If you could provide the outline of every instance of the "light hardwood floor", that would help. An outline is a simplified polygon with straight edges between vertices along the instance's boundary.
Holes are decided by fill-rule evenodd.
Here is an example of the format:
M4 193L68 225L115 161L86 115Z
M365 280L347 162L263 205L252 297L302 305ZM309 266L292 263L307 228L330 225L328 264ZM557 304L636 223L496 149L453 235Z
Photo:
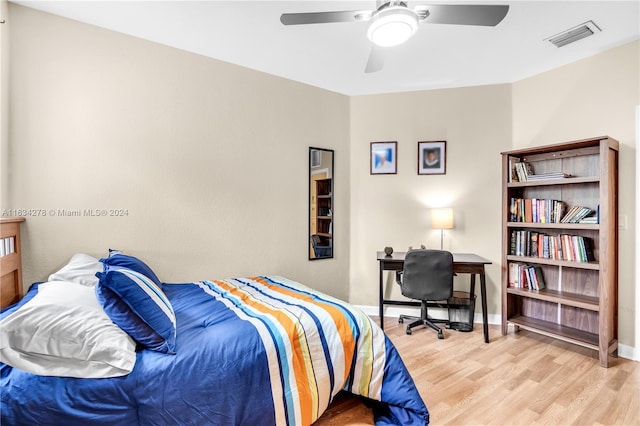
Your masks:
M397 324L397 318L385 318L385 331L399 351L429 410L432 425L640 425L640 363L621 358L615 359L609 369L600 367L596 352L588 349L522 330L515 334L511 327L507 336L502 336L498 326L490 326L490 344L484 344L481 325L475 324L473 332L465 333L445 330L445 340L438 340L435 331L421 328L415 330L411 336L405 334L404 326ZM370 410L354 397L341 395L315 424L319 426L358 425L374 425Z

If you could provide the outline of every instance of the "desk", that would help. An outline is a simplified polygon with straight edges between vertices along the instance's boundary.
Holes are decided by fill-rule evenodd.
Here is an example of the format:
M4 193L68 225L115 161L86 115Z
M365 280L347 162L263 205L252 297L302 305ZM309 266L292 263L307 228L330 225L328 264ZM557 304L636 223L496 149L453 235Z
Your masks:
M470 294L475 294L475 279L476 275L480 276L481 301L483 320L483 327L485 342L489 344L488 318L486 292L485 265L493 263L475 254L453 253L454 268L454 273L467 273L471 275L470 290ZM383 271L400 271L403 269L406 252L394 252L391 256L387 256L384 252L377 252L377 260L379 263L379 304L380 326L384 331L384 304L411 306L420 306L420 302L411 301L389 300L384 300Z

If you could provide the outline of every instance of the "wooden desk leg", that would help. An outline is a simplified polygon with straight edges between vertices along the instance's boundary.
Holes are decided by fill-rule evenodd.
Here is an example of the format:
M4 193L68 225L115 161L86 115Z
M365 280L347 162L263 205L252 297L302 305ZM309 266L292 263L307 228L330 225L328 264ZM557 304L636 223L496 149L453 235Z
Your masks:
M384 302L383 304L384 298L383 279L383 275L384 267L383 262L379 262L379 313L380 323L380 327L384 332L384 319L383 315L384 311Z
M471 272L470 277L470 298L473 298L475 295L476 274ZM475 312L470 310L470 319L469 317L470 324L473 324L474 320L474 316Z
M487 307L486 288L486 281L485 276L484 265L480 274L481 296L482 307L483 319L483 327L484 333L485 343L489 343L488 317Z

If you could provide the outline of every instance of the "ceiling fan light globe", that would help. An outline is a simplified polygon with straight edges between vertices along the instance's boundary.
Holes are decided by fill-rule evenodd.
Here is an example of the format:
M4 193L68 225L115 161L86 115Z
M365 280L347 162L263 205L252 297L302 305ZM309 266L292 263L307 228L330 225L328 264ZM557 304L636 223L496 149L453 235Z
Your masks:
M367 33L368 38L376 45L384 47L389 47L402 44L414 35L418 28L418 16L414 11L401 7L390 7L380 11L372 17Z

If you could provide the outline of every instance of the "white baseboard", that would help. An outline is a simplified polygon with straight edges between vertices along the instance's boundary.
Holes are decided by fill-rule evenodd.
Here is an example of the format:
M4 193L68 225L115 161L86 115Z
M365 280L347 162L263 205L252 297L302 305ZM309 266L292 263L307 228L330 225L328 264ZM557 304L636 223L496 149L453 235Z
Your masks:
M416 307L384 307L384 317L397 317L402 314L416 316L420 316L420 308ZM379 316L379 310L378 306L374 306L354 305L370 316ZM446 309L430 309L429 315L437 319L446 319L448 315ZM488 319L489 324L497 325L501 324L501 315L489 314ZM482 314L476 312L474 316L474 324L482 324Z
M640 351L636 348L631 346L620 344L618 346L618 356L622 358L629 359L635 361L640 361Z
M397 317L402 314L406 315L419 316L420 314L420 308L416 307L384 307L384 313L385 317ZM627 345L619 344L618 349L618 353L619 357L636 361L640 361L640 354L637 348ZM379 316L379 306L354 305L370 316ZM440 319L445 319L447 316L447 311L443 309L432 309L429 313L433 318ZM496 325L501 325L501 315L489 314L488 319L489 324ZM476 312L474 316L474 324L482 324L482 314Z

